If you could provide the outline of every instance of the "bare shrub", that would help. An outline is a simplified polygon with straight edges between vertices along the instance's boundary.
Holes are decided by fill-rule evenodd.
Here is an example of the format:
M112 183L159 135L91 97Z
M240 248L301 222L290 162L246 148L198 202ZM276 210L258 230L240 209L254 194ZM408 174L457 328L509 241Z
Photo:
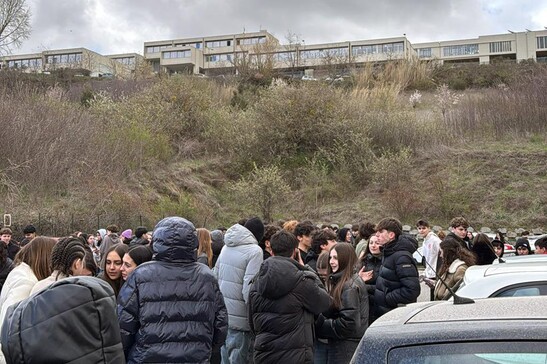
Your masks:
M437 64L433 62L426 62L414 57L406 60L400 60L392 61L381 64L368 63L355 74L355 83L357 88L365 88L384 87L390 85L397 85L402 90L410 88L415 88L423 90L433 88L432 76Z
M261 215L266 222L271 222L274 213L279 206L286 198L290 192L290 187L284 180L278 167L274 166L260 168L256 167L247 178L243 178L232 185L232 190L239 196L239 200L242 205L249 205L256 210L260 211Z
M460 107L449 114L446 119L447 125L454 133L465 133L474 137L489 138L513 137L526 135L532 133L544 133L547 129L547 112L545 108L547 101L547 69L542 72L536 72L533 77L523 79L522 82L509 87L497 87L485 91L480 95L465 100Z

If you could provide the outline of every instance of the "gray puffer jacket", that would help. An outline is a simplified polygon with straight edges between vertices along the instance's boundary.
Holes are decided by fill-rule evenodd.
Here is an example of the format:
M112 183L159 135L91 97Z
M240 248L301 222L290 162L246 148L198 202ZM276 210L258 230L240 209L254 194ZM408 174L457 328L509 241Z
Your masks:
M236 224L229 228L226 233L224 239L225 245L221 252L214 268L226 306L228 313L229 328L244 331L250 331L248 319L248 310L247 306L250 288L250 282L259 270L263 260L263 254L254 235L246 228L240 224Z

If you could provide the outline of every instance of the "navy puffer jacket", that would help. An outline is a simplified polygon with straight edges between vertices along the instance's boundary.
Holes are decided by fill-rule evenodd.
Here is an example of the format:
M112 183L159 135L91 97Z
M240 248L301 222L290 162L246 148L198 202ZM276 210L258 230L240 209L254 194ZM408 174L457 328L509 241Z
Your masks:
M417 243L415 239L409 236L401 235L398 239L387 244L382 248L383 254L383 260L379 275L376 281L374 299L376 318L401 305L416 302L421 290L418 275L417 266L412 254L417 248Z
M213 347L219 347L225 342L228 320L225 304L216 279L210 269L205 265L196 262L196 252L198 241L194 225L187 220L179 217L168 217L159 222L153 232L153 242L154 256L153 261L138 266L129 276L127 281L121 290L118 300L118 313L123 345L127 363L208 363Z

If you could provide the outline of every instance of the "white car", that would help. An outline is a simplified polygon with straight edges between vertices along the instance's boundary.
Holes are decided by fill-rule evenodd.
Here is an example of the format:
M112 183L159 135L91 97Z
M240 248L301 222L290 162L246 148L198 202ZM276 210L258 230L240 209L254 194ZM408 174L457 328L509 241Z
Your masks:
M456 293L458 296L470 298L483 298L496 297L519 296L532 296L547 295L547 264L543 261L523 261L512 263L503 263L470 267L466 270L463 281Z

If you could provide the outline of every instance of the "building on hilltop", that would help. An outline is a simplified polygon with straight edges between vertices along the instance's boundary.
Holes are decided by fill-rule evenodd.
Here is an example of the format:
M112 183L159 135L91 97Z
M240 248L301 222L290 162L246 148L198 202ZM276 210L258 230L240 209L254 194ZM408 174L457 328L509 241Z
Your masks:
M532 60L542 62L547 62L547 30L540 31L512 32L507 34L503 34L480 36L478 38L459 40L436 42L421 43L413 44L419 58L422 59L438 60L444 63L472 63L487 64L502 60L510 60L519 62L525 60Z
M503 60L517 62L528 60L547 62L547 30L542 30L480 36L477 38L412 44L405 36L381 39L348 41L320 44L305 44L303 40L282 45L277 38L265 30L256 32L144 42L144 56L134 53L104 56L84 48L45 51L40 53L0 57L0 67L21 69L25 72L45 72L61 68L84 69L92 75L108 74L124 78L128 77L147 61L154 72L179 73L212 75L241 73L247 67L269 67L279 73L296 77L332 74L343 75L350 68L358 68L368 63L415 58L442 63L466 63L487 64Z
M49 50L38 53L19 55L12 55L1 57L0 62L2 68L17 69L27 73L39 73L50 72L63 69L70 69L91 75L97 77L107 74L123 78L127 77L131 74L132 68L131 64L135 64L135 61L131 61L131 58L136 59L145 60L142 56L133 53L124 55L104 56L90 50L83 48L72 48L68 49Z
M477 38L458 40L412 44L405 36L385 39L364 40L308 45L303 42L283 45L271 34L264 30L258 32L206 37L144 42L144 57L151 62L156 72L164 71L170 73L177 72L210 74L226 72L237 73L237 60L243 56L254 57L260 48L258 57L271 57L273 68L280 72L299 75L310 74L341 64L359 67L370 62L380 62L417 57L423 60L434 60L440 63L454 63L467 62L481 64L488 64L499 60L520 61L526 60L547 61L547 30L519 32L504 34L481 36ZM272 43L271 47L256 47L267 43Z

